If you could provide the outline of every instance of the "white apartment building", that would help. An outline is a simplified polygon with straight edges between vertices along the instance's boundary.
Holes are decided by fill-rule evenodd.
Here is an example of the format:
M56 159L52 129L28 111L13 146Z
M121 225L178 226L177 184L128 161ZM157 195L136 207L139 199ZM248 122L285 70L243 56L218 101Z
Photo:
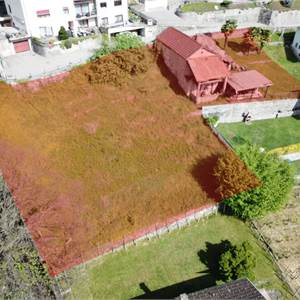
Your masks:
M13 25L20 30L25 32L34 37L46 37L57 36L61 26L71 30L75 34L85 29L94 27L107 29L114 28L114 32L118 32L123 31L128 22L128 7L127 0L4 0L6 5L8 15L12 18Z

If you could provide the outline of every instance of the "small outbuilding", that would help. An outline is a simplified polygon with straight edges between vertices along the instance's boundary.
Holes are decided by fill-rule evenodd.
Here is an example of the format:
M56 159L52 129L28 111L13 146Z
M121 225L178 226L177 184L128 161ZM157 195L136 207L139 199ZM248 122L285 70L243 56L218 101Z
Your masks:
M229 76L228 81L227 89L226 93L230 100L238 101L240 100L258 98L265 97L267 93L268 89L272 84L270 80L257 71L255 70L250 70L246 71L233 73ZM260 89L263 89L263 95L260 91Z

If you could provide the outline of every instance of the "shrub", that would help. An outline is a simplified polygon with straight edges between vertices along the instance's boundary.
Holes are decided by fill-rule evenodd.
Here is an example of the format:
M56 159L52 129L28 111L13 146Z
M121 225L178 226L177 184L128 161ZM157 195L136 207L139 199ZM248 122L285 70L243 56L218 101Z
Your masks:
M140 48L144 46L145 45L143 41L142 41L140 37L133 33L120 33L122 34L118 34L115 38L111 38L110 42L107 35L103 35L102 40L102 47L98 50L96 52L91 58L91 60L95 60L96 59L117 51L131 49Z
M294 144L283 147L276 148L271 150L271 151L268 152L270 153L275 153L279 155L282 155L291 153L300 152L300 143L296 144Z
M121 50L137 48L143 47L145 45L143 41L142 41L140 37L133 33L131 33L127 32L129 33L124 33L118 34L115 38L115 44L116 42L115 50Z
M72 48L72 41L69 39L65 40L61 42L61 47L64 49L68 49Z
M229 7L229 6L232 2L233 1L225 0L224 1L220 3L220 6L227 8Z
M244 277L254 280L254 275L253 270L256 264L256 260L251 247L250 243L246 241L241 244L235 245L230 245L228 249L220 256L219 261L219 271L224 280L228 281L233 280Z
M257 146L253 146L246 144L237 149L238 154L248 167L261 181L261 185L257 188L240 193L225 200L225 204L229 206L235 215L243 219L251 219L260 217L265 215L269 212L275 211L282 207L286 203L288 195L292 188L294 181L294 177L293 170L289 163L280 159L277 155L264 152L261 152Z
M147 72L151 62L152 56L148 49L143 48L141 49L132 49L120 51L114 53L98 59L92 62L89 69L87 73L88 78L91 83L95 83L110 84L118 86L122 85L124 81L132 76Z
M217 123L219 119L219 117L215 115L213 116L209 116L205 118L205 122L209 125L211 126L215 126Z
M59 31L58 34L58 39L61 40L67 40L69 38L68 34L66 30L63 26L61 26Z
M258 179L248 168L233 151L229 150L223 154L219 157L215 168L214 169L214 176L218 184L217 192L223 200L237 195L242 192L248 191L260 185L260 181Z

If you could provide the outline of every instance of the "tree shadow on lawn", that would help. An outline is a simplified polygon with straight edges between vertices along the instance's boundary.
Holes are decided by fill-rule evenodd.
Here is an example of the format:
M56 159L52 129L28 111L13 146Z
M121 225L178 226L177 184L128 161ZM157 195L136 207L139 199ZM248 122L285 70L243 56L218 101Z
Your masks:
M220 255L232 244L227 240L223 240L219 243L213 244L209 242L206 242L206 250L201 250L197 253L200 261L207 267L207 269L198 273L204 275L178 283L153 291L148 288L145 282L141 282L139 286L144 292L144 294L132 299L168 299L177 297L184 293L188 294L197 291L217 285L216 284L217 280L222 280L218 273L218 263Z
M199 162L195 165L193 167L191 171L193 178L197 181L201 188L205 191L209 198L213 199L215 202L219 202L222 200L220 196L216 191L218 187L218 185L214 176L213 173L218 160L219 155L215 154L208 157L204 159L199 160Z

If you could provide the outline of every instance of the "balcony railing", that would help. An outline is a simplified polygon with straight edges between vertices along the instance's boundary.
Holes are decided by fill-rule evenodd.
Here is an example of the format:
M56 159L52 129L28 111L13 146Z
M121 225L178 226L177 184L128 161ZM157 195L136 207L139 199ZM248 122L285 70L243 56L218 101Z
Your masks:
M116 27L124 26L125 24L125 22L123 21L119 21L121 22L109 23L104 23L100 24L100 27L106 29Z
M91 10L93 11L82 14L76 14L76 18L79 19L90 18L94 18L98 15L97 14L96 10Z

